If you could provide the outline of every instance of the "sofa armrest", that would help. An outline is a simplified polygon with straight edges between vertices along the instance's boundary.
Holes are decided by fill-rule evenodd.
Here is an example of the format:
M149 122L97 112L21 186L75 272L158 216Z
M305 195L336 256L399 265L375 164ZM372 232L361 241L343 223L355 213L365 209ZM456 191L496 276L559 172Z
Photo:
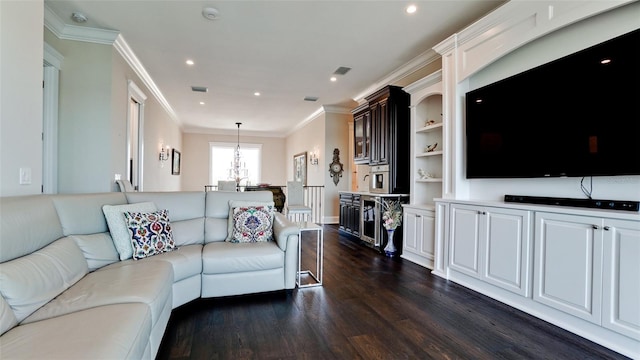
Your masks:
M297 244L299 232L299 229L296 224L292 222L286 217L283 214L276 212L274 217L274 221L273 228L274 237L279 247L284 251L286 251L288 247L287 244L293 240Z

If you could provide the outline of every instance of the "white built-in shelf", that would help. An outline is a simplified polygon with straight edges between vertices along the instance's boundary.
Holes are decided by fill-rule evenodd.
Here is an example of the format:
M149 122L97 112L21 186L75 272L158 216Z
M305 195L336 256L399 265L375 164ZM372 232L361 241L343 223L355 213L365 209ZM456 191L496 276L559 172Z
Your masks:
M437 151L425 152L416 154L416 157L422 157L435 156L442 155L443 153L442 149Z
M428 178L426 179L416 179L416 182L425 183L441 183L443 179L441 178Z
M423 133L438 130L442 128L443 124L444 123L434 123L436 124L426 126L416 129L417 134L418 133Z

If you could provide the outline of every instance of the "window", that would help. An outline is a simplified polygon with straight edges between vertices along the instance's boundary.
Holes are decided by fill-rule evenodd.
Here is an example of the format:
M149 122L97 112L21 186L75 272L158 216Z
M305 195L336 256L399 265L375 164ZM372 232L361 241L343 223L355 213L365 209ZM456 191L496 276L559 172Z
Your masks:
M234 158L234 152L238 143L228 143L212 142L210 145L210 175L209 179L211 185L216 185L219 180L234 180L231 171ZM247 169L247 177L241 181L241 185L255 185L260 182L261 174L261 144L252 144L240 143L240 148L242 168Z

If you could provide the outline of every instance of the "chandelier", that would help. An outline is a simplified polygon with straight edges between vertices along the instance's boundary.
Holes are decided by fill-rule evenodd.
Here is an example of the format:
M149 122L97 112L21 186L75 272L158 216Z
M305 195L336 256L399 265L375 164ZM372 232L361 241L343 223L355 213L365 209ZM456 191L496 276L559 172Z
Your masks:
M229 170L229 175L228 177L236 182L236 191L240 191L240 182L243 180L248 178L248 170L246 167L246 162L242 162L242 159L240 151L240 125L243 123L237 122L236 123L238 129L237 134L237 146L235 150L233 160L231 164L231 168Z

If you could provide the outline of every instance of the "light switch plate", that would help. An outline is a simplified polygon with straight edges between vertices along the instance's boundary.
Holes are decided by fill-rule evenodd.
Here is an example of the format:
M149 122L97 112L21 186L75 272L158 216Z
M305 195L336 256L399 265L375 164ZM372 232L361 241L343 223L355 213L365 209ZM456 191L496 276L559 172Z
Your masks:
M31 184L32 180L32 175L31 168L25 167L27 168L20 168L19 180L19 184L22 185L27 185Z

